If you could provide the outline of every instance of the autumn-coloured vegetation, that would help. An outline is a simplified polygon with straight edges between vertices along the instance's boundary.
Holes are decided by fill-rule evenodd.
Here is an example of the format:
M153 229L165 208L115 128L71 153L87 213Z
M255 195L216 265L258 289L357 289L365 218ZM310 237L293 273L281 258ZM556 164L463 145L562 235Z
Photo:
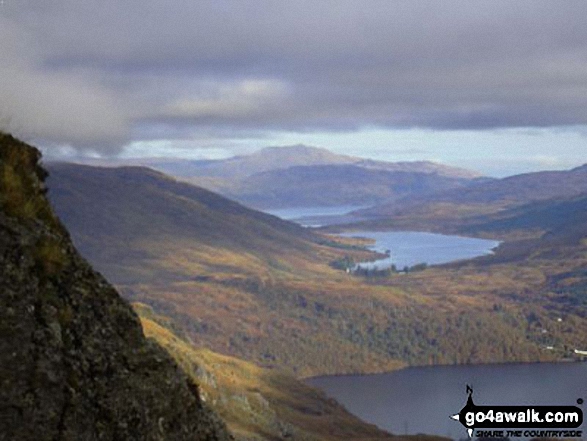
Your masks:
M22 142L9 134L0 131L0 205L6 213L22 220L28 220L41 219L52 224L56 225L50 206L44 198L38 184L46 177L46 172L38 164L40 157L38 150L29 148Z
M176 329L173 320L157 314L149 307L143 304L133 304L135 310L139 313L145 335L154 339L169 352L183 369L199 386L200 393L208 406L220 415L238 440L294 439L320 441L340 440L344 439L361 441L390 440L401 441L442 440L438 437L418 436L394 437L370 424L365 423L350 414L340 405L320 391L309 386L278 369L266 369L236 358L219 354L203 348L196 348Z
M404 274L390 274L384 277L359 277L331 266L332 262L350 255L357 262L369 254L357 251L346 241L335 246L333 236L319 236L297 226L245 208L211 193L175 181L146 169L98 169L90 167L63 166L52 169L50 196L80 249L130 299L150 305L156 312L172 318L196 345L267 366L280 366L299 376L337 373L380 372L408 365L555 360L569 357L573 348L587 346L584 311L581 307L582 268L587 265L586 246L579 239L549 244L548 239L503 244L495 257Z

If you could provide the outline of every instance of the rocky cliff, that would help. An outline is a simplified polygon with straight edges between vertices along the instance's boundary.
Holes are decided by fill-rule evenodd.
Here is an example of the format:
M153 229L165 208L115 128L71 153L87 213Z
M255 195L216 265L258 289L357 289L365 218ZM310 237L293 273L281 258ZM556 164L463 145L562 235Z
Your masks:
M74 248L66 231L54 215L44 195L45 172L39 165L40 152L6 134L0 133L0 440L223 440L231 439L222 422L202 403L197 388L158 345L144 337L139 320L130 307L100 274L96 273Z

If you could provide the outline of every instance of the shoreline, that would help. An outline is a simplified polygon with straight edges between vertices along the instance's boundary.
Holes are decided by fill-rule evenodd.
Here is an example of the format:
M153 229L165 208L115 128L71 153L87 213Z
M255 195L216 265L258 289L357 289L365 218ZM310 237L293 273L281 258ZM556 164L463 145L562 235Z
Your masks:
M341 377L364 377L397 373L397 372L409 369L428 369L448 367L473 367L500 366L530 365L541 364L554 364L552 365L575 363L585 363L586 361L567 359L560 359L562 360L534 361L490 362L461 364L446 364L424 365L408 365L391 370L378 372L352 373L329 374L323 375L296 377L301 381L305 382L309 380L317 379Z

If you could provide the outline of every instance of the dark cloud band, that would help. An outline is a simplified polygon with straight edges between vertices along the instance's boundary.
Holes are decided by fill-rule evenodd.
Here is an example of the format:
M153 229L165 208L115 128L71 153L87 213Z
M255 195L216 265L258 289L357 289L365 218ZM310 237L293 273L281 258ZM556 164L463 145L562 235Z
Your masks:
M585 1L550 2L533 0L484 2L478 1L320 1L273 2L269 1L124 1L80 2L68 0L38 2L17 0L6 3L0 11L0 50L3 112L40 139L82 147L117 146L135 137L144 138L149 124L174 130L187 125L226 130L352 130L365 125L391 127L426 127L446 129L483 129L499 127L537 127L587 124L587 28L583 23L587 10Z

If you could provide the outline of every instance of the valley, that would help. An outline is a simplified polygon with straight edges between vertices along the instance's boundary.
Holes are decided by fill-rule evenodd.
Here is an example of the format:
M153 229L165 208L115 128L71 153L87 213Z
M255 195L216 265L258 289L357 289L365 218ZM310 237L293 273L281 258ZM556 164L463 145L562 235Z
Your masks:
M319 392L300 383L300 379L321 375L389 372L408 366L448 365L576 360L575 349L587 347L585 296L587 257L583 196L532 202L508 208L486 217L477 216L451 228L465 234L503 239L494 254L420 268L413 267L409 272L345 271L333 263L370 261L385 256L364 248L370 241L331 234L345 229L350 234L373 221L312 229L256 211L211 192L144 167L105 168L68 164L49 164L48 195L79 251L131 301L140 317L145 334L162 345L195 383L238 440L292 437L303 439L389 439L389 434L363 422ZM36 213L34 207L17 203L10 209L27 216ZM51 271L62 263L47 253L46 270ZM449 223L438 222L438 228L450 230ZM10 200L19 196L15 186Z
M268 147L251 154L219 160L204 160L198 161L174 160L126 161L131 165L145 165L181 180L203 187L256 209L314 207L332 207L342 205L374 205L409 197L422 196L444 190L456 189L492 180L475 172L428 161L396 162L379 161L333 153L323 148L301 145ZM97 161L88 161L88 165L105 165Z
M151 308L143 304L133 304L141 319L145 335L155 340L170 353L189 376L198 384L204 400L220 415L236 438L246 440L285 439L289 438L316 441L332 441L342 439L362 440L429 441L442 441L440 437L419 435L415 436L393 436L371 424L367 424L350 414L345 408L317 389L309 386L278 369L265 369L239 359L216 353L204 348L194 347L181 333L169 318L155 314Z
M372 259L366 251L317 232L249 210L212 194L145 169L98 169L90 167L57 165L50 168L49 195L83 253L131 300L148 304L156 311L175 319L194 343L265 366L279 366L300 377L327 374L381 372L409 365L556 360L571 356L572 348L585 346L586 326L579 300L571 300L557 293L582 280L580 275L587 262L584 243L578 238L557 244L541 239L502 243L495 255L427 269L398 277L362 277L333 268L331 262L347 257L356 261ZM149 205L141 205L143 211L136 212L132 202L145 199L143 182L149 182ZM182 214L183 227L175 229L177 214L168 207ZM207 198L206 212L200 212L202 194ZM565 326L556 325L561 314L565 316ZM557 351L546 350L547 346L557 346ZM355 225L343 227L351 232ZM97 204L95 194L102 195Z
M275 2L259 0L0 1L0 441L371 441L558 440L583 438L587 375L587 138L587 2L512 1L458 2L356 0Z
M162 294L143 297L157 307L135 302L133 311L113 287L78 254L65 227L55 215L45 196L47 172L39 165L40 152L8 135L0 133L0 245L2 263L2 334L11 338L2 339L3 403L2 434L19 439L69 439L80 434L83 438L156 439L239 440L296 439L322 441L341 439L427 441L441 438L424 435L397 437L359 419L320 391L308 386L275 365L262 367L194 344L196 316L186 307L186 321L178 314L181 303L174 304ZM277 256L271 242L280 240L287 244L295 260L308 249L325 254L309 261L306 275L315 272L315 263L344 251L363 258L373 255L348 241L338 243L262 213L255 212L205 191L178 183L151 170L101 170L62 166L60 172L75 175L75 182L89 185L106 174L108 184L91 190L101 203L126 194L118 208L129 209L114 211L106 204L102 213L120 223L108 225L99 215L92 219L96 235L80 241L82 247L108 243L102 234L118 233L110 242L121 241L126 250L114 248L108 259L130 254L129 259L139 259L136 267L126 268L130 260L118 261L105 267L126 280L146 274L140 266L166 247L156 250L140 249L142 233L164 232L163 239L168 240L173 230L161 220L181 218L180 213L201 215L204 219L186 224L193 229L224 225L226 236L236 239L242 228L252 222L257 229L239 242L226 242L226 255L239 254L253 242L258 248L257 263L243 267L242 273L214 280L220 286L246 280L261 266L271 273L280 274L291 261L274 262ZM165 266L141 282L154 289L184 281L185 267L171 271ZM141 219L137 207L149 207L148 200L159 202L165 197L168 211L159 214L156 225L145 223L140 231L132 229ZM211 281L206 271L219 272L222 256L204 261L193 281ZM79 197L80 185L61 187L67 197ZM215 231L209 236L198 235L194 247L214 238ZM202 308L197 320L212 318L211 309ZM229 301L217 304L229 312L234 304ZM72 213L85 213L84 207L74 205ZM13 369L16 355L24 369ZM220 206L225 223L215 216ZM185 242L191 237L184 231L179 236ZM168 317L160 313L166 309L176 313ZM208 300L219 302L215 294ZM242 257L244 262L256 254ZM225 221L232 212L232 222Z

